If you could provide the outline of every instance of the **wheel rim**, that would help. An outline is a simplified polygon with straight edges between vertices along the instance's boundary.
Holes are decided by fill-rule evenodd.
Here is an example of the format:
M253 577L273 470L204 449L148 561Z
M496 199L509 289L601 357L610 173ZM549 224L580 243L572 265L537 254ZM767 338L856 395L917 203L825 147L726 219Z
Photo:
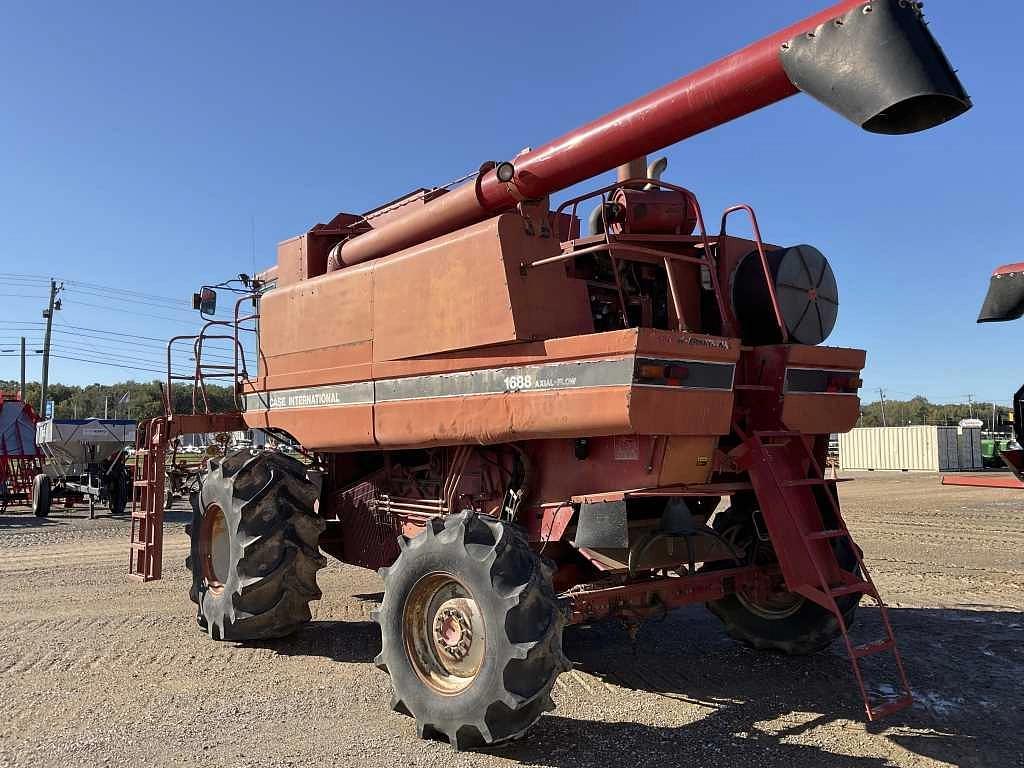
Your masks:
M805 598L797 594L786 591L773 591L756 600L753 595L739 589L736 593L737 600L751 613L769 620L778 620L787 618L798 612L804 606Z
M224 583L227 579L230 560L230 538L224 513L218 505L212 504L206 510L203 519L200 536L200 554L204 582L211 591L218 593L223 590Z
M485 627L478 607L470 592L460 580L448 573L433 573L420 578L407 597L403 613L403 629L405 650L413 668L422 681L442 695L456 695L469 687L480 673L486 645Z
M767 620L781 620L796 614L803 606L806 600L803 596L784 590L775 590L759 596L748 590L740 589L735 592L736 599L751 613ZM751 532L743 526L737 525L724 531L723 537L736 547L747 552L747 562L767 563L776 561L774 553L768 546L769 557L763 557L766 547L760 547Z

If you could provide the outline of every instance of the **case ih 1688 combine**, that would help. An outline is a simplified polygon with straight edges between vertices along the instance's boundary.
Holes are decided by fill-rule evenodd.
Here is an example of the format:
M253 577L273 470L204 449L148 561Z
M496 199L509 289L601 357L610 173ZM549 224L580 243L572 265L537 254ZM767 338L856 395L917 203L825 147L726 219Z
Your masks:
M445 738L460 748L515 738L553 706L549 693L568 664L560 640L564 625L614 617L634 624L682 605L705 602L731 635L758 648L806 654L843 638L871 720L911 703L888 621L878 641L857 647L846 634L861 596L881 602L840 514L835 485L822 476L828 435L854 426L864 351L820 346L834 326L838 303L834 275L822 253L808 245L785 247L763 242L751 207L727 209L712 234L694 194L646 169L646 154L803 91L870 131L897 135L931 128L966 111L971 104L913 2L848 0L508 162L487 163L459 188L421 189L363 215L344 213L279 246L278 263L236 302L233 321L209 321L199 336L180 339L196 357L193 414L168 413L142 426L131 569L142 580L160 578L164 451L175 434L256 427L296 442L314 459L309 466L275 452L238 452L214 463L194 501L189 565L199 622L214 639L245 640L286 635L308 621L325 553L347 563L379 570L384 582L378 666L392 678L394 709L415 718L421 736ZM890 653L903 689L887 701L868 697L858 661L874 653ZM201 353L209 339L226 339L238 350L253 329L258 330L258 371L206 364ZM207 413L203 382L211 376L236 377L238 413ZM552 207L548 195L617 167L620 181ZM748 218L753 240L726 234L733 213ZM732 497L728 511L711 515L723 497ZM204 288L200 306L216 298Z

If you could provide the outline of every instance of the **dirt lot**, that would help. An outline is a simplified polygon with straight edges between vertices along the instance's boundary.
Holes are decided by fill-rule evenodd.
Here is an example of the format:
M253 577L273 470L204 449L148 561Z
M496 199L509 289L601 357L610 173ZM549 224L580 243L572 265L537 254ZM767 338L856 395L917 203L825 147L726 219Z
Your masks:
M561 677L554 692L558 710L544 717L522 742L484 753L455 753L447 745L417 741L412 721L390 711L388 678L369 663L379 649L379 632L368 616L380 594L375 574L333 563L320 576L325 598L315 606L316 620L295 638L254 647L212 642L197 630L188 598L182 510L172 514L167 530L164 581L143 586L126 580L127 528L124 521L57 515L44 522L16 512L0 519L0 765L51 766L133 765L304 766L447 766L780 766L802 768L962 765L1024 767L1024 497L1019 492L940 487L935 476L871 475L841 486L849 524L867 553L892 615L918 705L877 727L865 728L848 663L840 650L796 660L750 652L724 637L715 618L698 606L644 627L635 646L617 624L568 631L564 644L577 669ZM860 624L869 626L876 612L861 609Z

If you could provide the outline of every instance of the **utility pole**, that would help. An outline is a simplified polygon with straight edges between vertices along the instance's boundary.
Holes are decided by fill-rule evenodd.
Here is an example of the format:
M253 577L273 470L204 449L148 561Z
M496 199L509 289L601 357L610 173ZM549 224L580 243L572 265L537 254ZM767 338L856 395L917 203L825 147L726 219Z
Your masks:
M42 313L46 323L43 352L43 359L41 379L40 416L46 418L46 409L50 353L53 315L54 311L60 309L60 302L56 300L59 288L55 280L51 278L50 284L49 307Z
M974 419L974 411L973 404L974 394L970 393L965 395L968 401L970 418Z
M25 402L26 392L26 338L21 336L20 341L20 396L22 401Z
M884 389L879 387L880 402L881 408L881 414L883 423L883 427L887 425L885 410L885 402Z

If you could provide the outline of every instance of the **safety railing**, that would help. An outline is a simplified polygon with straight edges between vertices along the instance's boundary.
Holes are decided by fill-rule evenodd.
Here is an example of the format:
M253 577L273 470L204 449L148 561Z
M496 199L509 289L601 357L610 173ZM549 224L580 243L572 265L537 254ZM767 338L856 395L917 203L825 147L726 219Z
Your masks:
M680 294L672 269L673 262L699 264L707 270L723 327L731 333L730 318L719 283L717 265L714 258L713 243L708 235L702 211L695 195L687 189L658 179L644 178L631 178L564 201L556 211L553 225L562 245L562 254L531 262L525 266L532 268L565 261L591 253L607 253L612 263L612 270L619 301L621 318L625 328L630 325L625 294L619 269L619 261L629 255L660 261L665 268L668 288L680 331L687 331ZM694 216L699 229L699 243L704 255L698 257L639 245L611 232L607 215L607 207L610 201L609 194L622 187L651 187L674 191L682 195ZM578 213L581 204L599 197L603 236L601 242L578 248L570 230L563 240L562 225L567 210L569 224L579 220Z
M167 384L164 394L165 413L169 416L174 413L174 383L186 381L191 383L192 414L211 413L210 400L206 385L208 380L230 379L235 410L244 410L240 385L249 378L249 374L244 345L241 338L242 333L258 334L258 294L252 293L243 296L236 300L232 320L209 320L203 325L198 334L174 336L170 339L167 346ZM174 357L175 344L181 342L192 342L192 358L196 364L190 374L176 373L172 365ZM230 365L225 362L204 362L204 348L208 342L227 341L231 343L232 361ZM242 314L241 306L248 301L252 301L257 309L247 314ZM211 332L219 329L229 329L224 333Z
M740 211L745 211L749 216L756 247L774 313L782 338L782 343L787 343L789 339L789 334L783 318L774 283L772 277L755 212L749 204L738 204L728 208L723 212L717 246L720 251L726 242L726 227L729 216Z

